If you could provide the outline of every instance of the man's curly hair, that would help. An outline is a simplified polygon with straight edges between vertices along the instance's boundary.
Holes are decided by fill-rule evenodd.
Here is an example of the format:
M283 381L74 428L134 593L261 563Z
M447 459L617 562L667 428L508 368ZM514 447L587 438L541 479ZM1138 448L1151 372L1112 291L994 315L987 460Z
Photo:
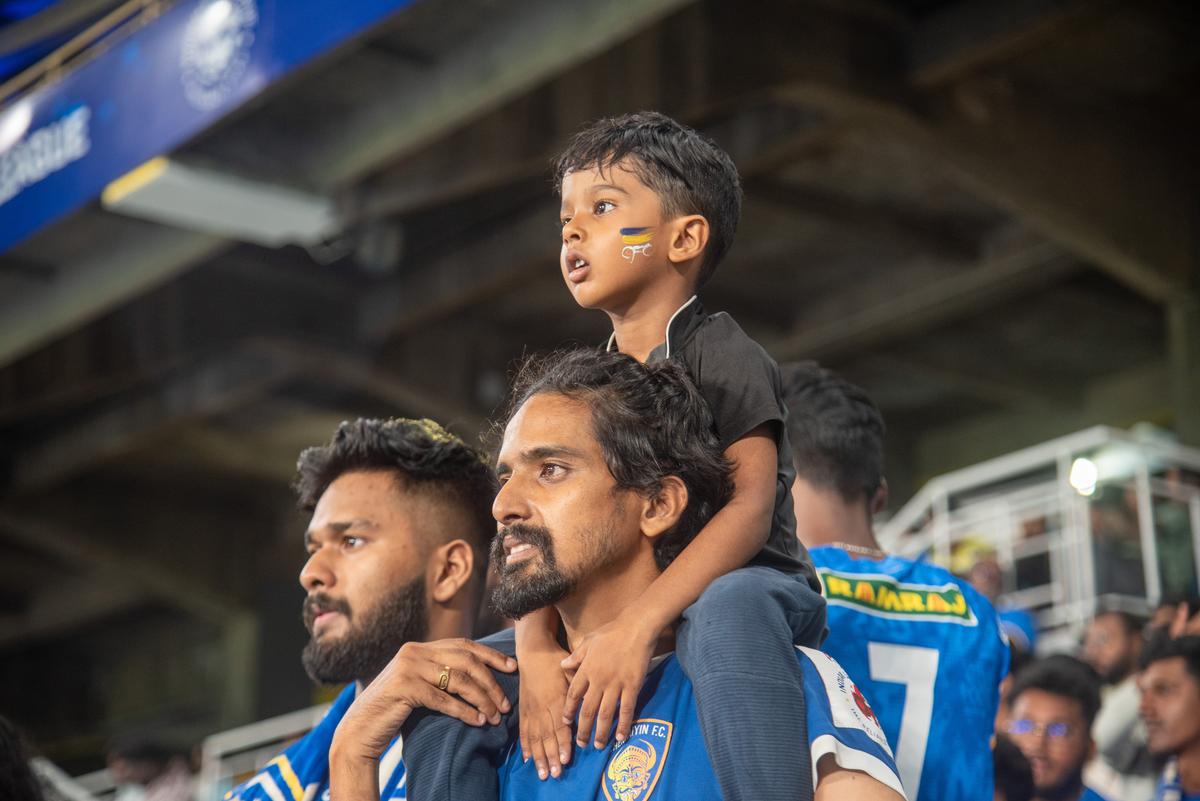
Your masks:
M665 569L732 495L732 465L723 455L708 406L682 367L670 361L647 365L621 353L582 349L529 358L517 372L505 425L529 398L539 394L557 394L586 404L591 412L593 432L618 490L632 490L650 497L660 491L665 477L677 476L688 489L688 504L676 526L655 540L654 553L659 569Z
M393 475L399 487L407 491L427 494L468 515L473 524L470 532L452 532L466 537L477 551L477 569L486 569L487 548L496 527L490 510L496 493L495 473L486 457L432 420L395 418L391 419L361 419L341 423L329 444L308 448L301 453L292 487L302 510L311 512L330 485L344 473L359 471L387 472Z

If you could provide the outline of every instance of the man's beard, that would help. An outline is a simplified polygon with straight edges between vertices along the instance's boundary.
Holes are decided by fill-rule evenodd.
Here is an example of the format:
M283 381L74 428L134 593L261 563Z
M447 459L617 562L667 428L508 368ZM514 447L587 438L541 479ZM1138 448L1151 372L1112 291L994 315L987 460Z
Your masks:
M1110 667L1107 671L1103 672L1100 676L1102 681L1105 685L1115 685L1121 682L1133 671L1135 664L1135 660L1131 657L1126 657Z
M1083 788L1082 775L1082 764L1078 769L1068 772L1067 776L1056 784L1047 786L1035 786L1035 796L1046 801L1073 801L1077 799Z
M338 611L347 617L348 630L339 637L311 638L302 653L302 663L310 678L318 684L339 684L354 681L368 683L379 674L405 642L423 640L427 637L428 621L425 600L425 578L421 575L382 598L374 608L367 611L356 621L348 604L318 592L306 599L302 612L306 628L312 632L317 606L324 611Z
M514 619L559 602L574 592L583 576L611 563L616 551L612 524L587 529L582 533L586 547L584 557L575 571L567 572L558 565L549 528L517 523L499 531L494 537L490 553L491 565L500 575L500 582L491 595L491 606L500 615ZM540 561L536 556L508 565L504 550L504 537L510 534L537 548L540 553ZM619 504L614 513L620 515Z

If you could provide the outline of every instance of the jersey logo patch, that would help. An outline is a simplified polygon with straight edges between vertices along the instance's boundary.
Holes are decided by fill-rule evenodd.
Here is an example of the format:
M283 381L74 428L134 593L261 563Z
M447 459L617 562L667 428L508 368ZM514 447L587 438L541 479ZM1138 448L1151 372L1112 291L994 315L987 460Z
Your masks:
M817 568L828 603L858 610L868 614L886 618L951 623L969 626L977 626L977 620L960 588L953 583L937 586L903 583L886 576L836 572L825 568Z
M670 746L673 724L667 721L656 719L640 719L634 722L630 738L615 748L609 760L604 779L604 791L607 801L648 801L663 770Z
M815 668L824 688L830 711L830 717L834 725L840 728L859 729L890 754L891 750L879 721L863 694L839 663L826 653L806 647L796 646L808 659Z

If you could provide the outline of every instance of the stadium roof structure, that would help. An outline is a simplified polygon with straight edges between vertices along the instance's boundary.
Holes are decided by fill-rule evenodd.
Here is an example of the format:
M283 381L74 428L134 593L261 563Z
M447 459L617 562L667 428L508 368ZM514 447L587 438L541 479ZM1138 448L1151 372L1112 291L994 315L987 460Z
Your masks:
M575 129L600 116L653 107L712 135L738 162L747 197L735 247L704 294L708 307L726 309L779 360L817 359L867 388L889 421L889 476L898 503L930 476L1093 424L1125 426L1143 419L1173 426L1185 442L1200 443L1197 164L1200 7L1193 3L1048 0L812 0L808 2L472 0L417 0L279 75L135 172L39 227L0 256L0 687L28 687L13 654L42 667L77 651L111 676L126 669L99 641L158 637L128 659L172 664L203 648L223 655L202 670L190 663L116 707L97 685L78 691L105 709L88 732L98 738L118 721L168 719L191 734L298 707L306 686L295 656L304 635L294 623L300 530L286 487L300 448L326 440L339 420L360 415L432 416L472 439L502 399L513 359L566 342L599 343L607 334L604 316L578 310L561 284L549 161ZM50 87L120 46L119 36L29 75L28 92ZM73 725L59 708L37 733L42 742L88 754ZM179 3L121 5L146 30ZM220 0L248 14L286 5Z

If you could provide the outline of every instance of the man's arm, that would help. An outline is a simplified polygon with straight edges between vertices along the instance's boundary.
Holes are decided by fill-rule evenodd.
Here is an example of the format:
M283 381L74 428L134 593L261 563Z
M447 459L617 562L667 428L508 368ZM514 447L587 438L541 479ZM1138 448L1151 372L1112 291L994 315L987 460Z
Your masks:
M836 761L833 755L827 754L818 761L818 783L814 793L814 801L831 801L847 799L858 801L905 801L904 797L893 789L864 772L842 768Z
M489 669L510 672L515 670L515 660L492 649L467 640L444 640L431 643L410 642L404 645L383 671L360 693L338 725L330 750L330 784L332 795L342 801L378 801L378 761L401 726L418 708L437 710L470 726L501 723L502 713L510 712L511 706Z

